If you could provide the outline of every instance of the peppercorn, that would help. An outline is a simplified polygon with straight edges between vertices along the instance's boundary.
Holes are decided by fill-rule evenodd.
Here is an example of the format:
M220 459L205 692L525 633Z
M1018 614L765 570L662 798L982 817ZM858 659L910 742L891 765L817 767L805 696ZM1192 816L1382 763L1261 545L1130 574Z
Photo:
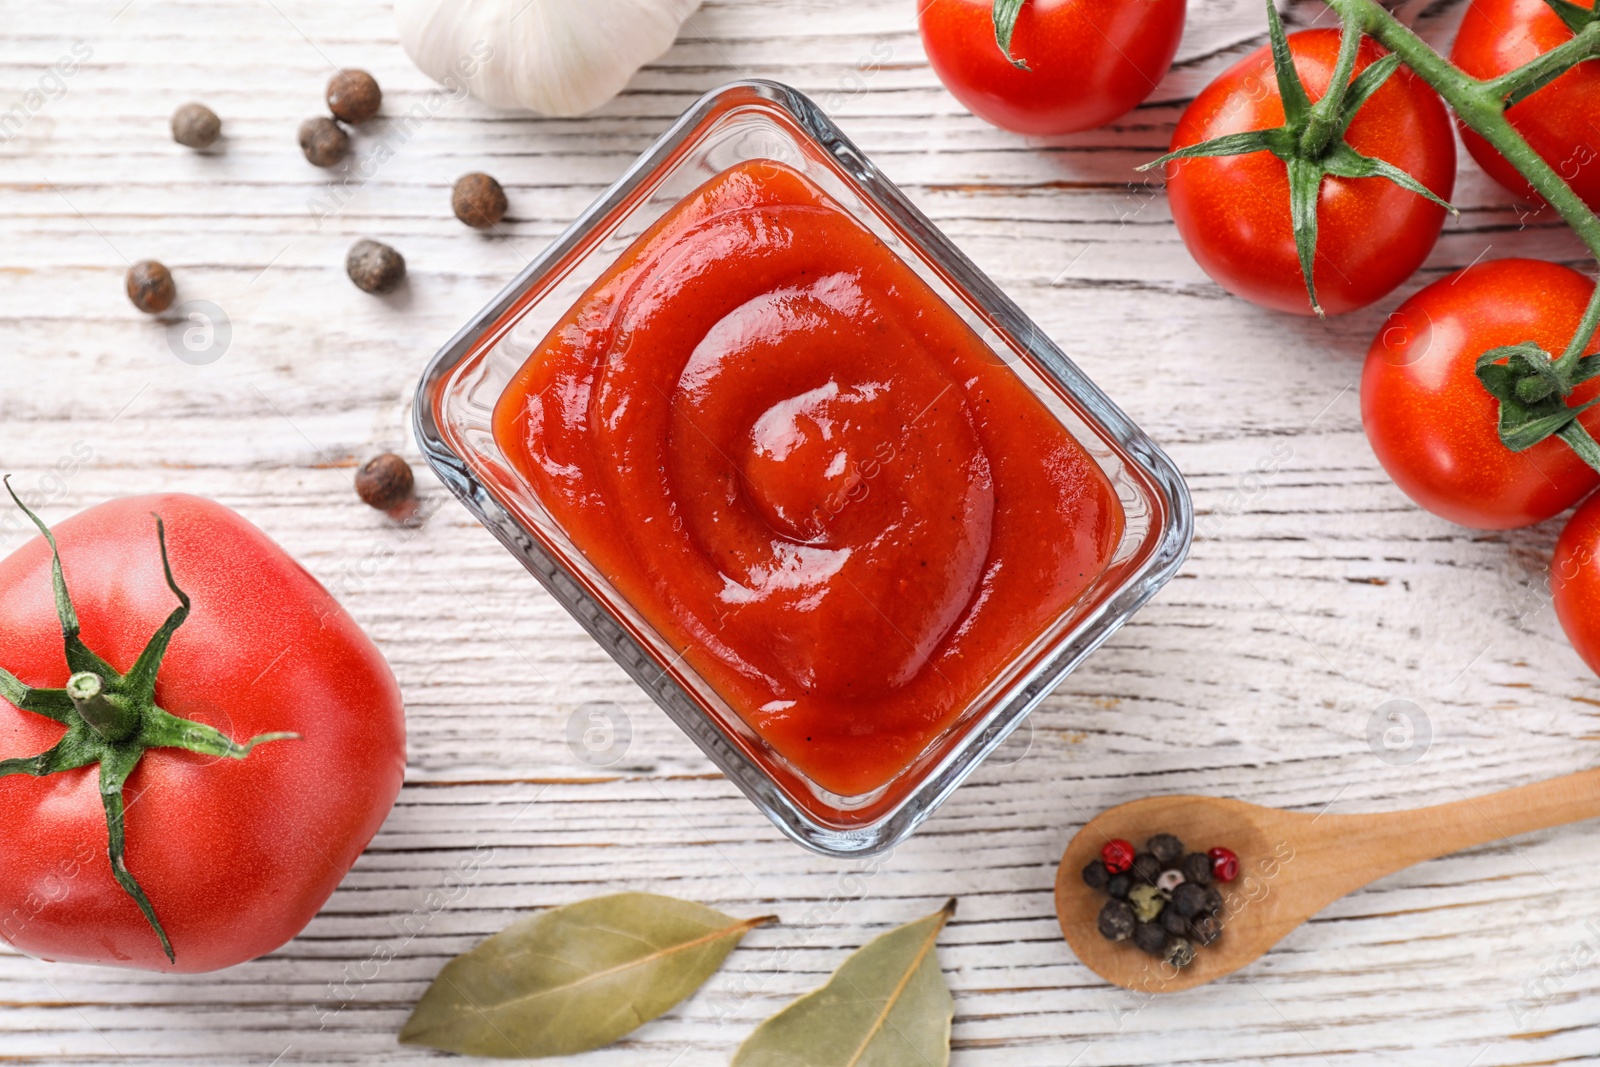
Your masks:
M491 176L481 173L470 173L458 179L452 190L452 208L457 218L469 226L479 229L488 229L494 227L503 219L508 207L506 195L500 184Z
M1185 881L1205 885L1209 885L1212 879L1212 862L1209 856L1203 853L1191 853L1183 859L1181 868Z
M169 270L158 261L141 261L128 269L125 281L127 295L136 308L145 313L158 314L168 309L174 301L176 292L175 285Z
M1102 890L1106 888L1111 876L1109 872L1101 861L1091 861L1082 871L1082 877L1085 884L1091 889Z
M1154 856L1148 853L1140 853L1135 859L1130 871L1134 878L1136 884L1154 885L1161 874L1162 869L1160 861Z
M1101 859L1112 874L1118 874L1128 871L1135 859L1135 851L1131 843L1122 839L1114 839L1105 844L1101 851Z
M1165 951L1169 936L1165 929L1157 923L1138 923L1133 930L1132 939L1136 946L1150 955L1161 958Z
M325 97L330 111L336 118L352 124L361 124L376 115L381 105L382 93L377 81L367 72L357 69L344 69L337 72L328 82Z
M413 496L414 476L408 463L401 457L392 453L383 453L371 459L358 470L355 479L355 487L362 501L379 510L391 511L406 503Z
M349 139L344 129L331 119L319 116L305 120L298 129L298 141L307 160L317 167L331 167L340 161L346 154L349 148Z
M1132 875L1126 873L1110 875L1105 891L1113 898L1124 899L1128 897L1133 885Z
M1237 855L1230 849L1223 847L1216 847L1209 850L1208 855L1212 863L1212 870L1215 880L1225 883L1231 882L1238 876L1239 868L1239 860Z
M1182 936L1190 932L1190 922L1178 912L1176 908L1171 906L1164 908L1160 916L1160 921L1164 929L1171 934Z
M390 292L400 284L406 274L406 265L403 256L393 248L383 243L367 239L360 239L352 245L347 255L346 265L347 273L357 287L368 293L379 294Z
M174 140L181 145L195 149L205 149L216 141L221 131L221 120L210 108L198 103L188 103L181 106L173 113L170 123Z
M1192 918L1206 907L1206 889L1193 883L1184 882L1172 892L1171 904L1184 918Z
M1163 869L1169 869L1177 866L1184 856L1185 851L1182 841L1172 834L1162 833L1151 837L1146 843L1145 850L1159 861Z
M1204 898L1202 909L1203 913L1221 916L1226 910L1225 900L1220 891L1215 886L1209 886L1204 888Z
M1156 882L1157 888L1168 894L1178 886L1187 882L1181 870L1169 869L1162 872Z
M1194 948L1190 942L1181 937L1171 937L1165 944L1162 957L1165 962L1179 969L1187 966L1193 962L1195 958Z
M1132 909L1125 901L1113 899L1107 901L1099 915L1097 924L1100 934L1106 939L1114 942L1126 940L1135 932L1135 917Z
M1165 907L1166 901L1160 890L1153 886L1145 884L1138 884L1131 889L1128 898L1137 919L1142 922L1152 922L1159 916Z
M1202 914L1189 921L1189 934L1194 943L1203 946L1209 946L1219 938L1223 929L1223 921L1219 915L1213 914Z

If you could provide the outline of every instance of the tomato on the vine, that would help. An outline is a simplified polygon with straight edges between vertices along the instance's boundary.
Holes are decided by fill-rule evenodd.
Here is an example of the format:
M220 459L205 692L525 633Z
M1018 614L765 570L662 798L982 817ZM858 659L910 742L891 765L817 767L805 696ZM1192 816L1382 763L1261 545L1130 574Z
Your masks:
M1600 58L1580 63L1505 111L1507 120L1593 210L1600 211ZM1572 39L1573 32L1544 0L1471 0L1451 51L1451 59L1469 75L1487 80L1505 74ZM1509 190L1533 202L1543 202L1524 177L1483 138L1463 125L1462 139L1472 156L1492 178ZM1596 0L1574 0L1579 7L1593 8Z
M1591 670L1600 675L1600 495L1595 495L1578 508L1566 525L1557 541L1551 565L1551 593L1556 615L1570 643Z
M1312 314L1295 238L1288 164L1270 151L1180 159L1169 162L1168 194L1173 216L1186 246L1207 274L1229 291L1263 306L1300 314ZM1313 273L1322 308L1331 315L1366 306L1396 288L1422 264L1439 236L1445 212L1441 206L1385 177L1343 177L1328 173L1316 197L1317 242ZM1434 90L1404 67L1394 71L1356 111L1342 137L1355 152L1400 169L1443 200L1453 192L1456 164L1453 130L1447 111ZM1287 118L1270 47L1263 47L1226 71L1203 90L1180 118L1170 146L1174 152L1228 135L1283 127ZM1338 30L1305 30L1287 36L1290 53L1311 102L1322 99L1332 80L1341 44ZM1362 39L1354 70L1357 77L1385 54L1369 39Z
M236 964L275 949L301 930L330 895L384 821L399 791L404 773L404 713L397 683L378 649L322 586L262 532L221 504L183 494L117 499L88 509L55 528L59 557L41 536L0 561L0 869L0 934L17 949L42 958L174 971L205 971Z
M1019 6L1007 53L997 41L997 4L990 0L918 0L919 31L930 62L938 78L964 106L986 121L1013 132L1035 135L1065 134L1098 127L1129 112L1151 93L1169 69L1181 38L1187 0L1026 0Z
M1507 529L1539 522L1558 514L1600 485L1600 476L1560 439L1547 439L1521 452L1510 451L1497 436L1498 404L1475 375L1477 359L1490 349L1533 341L1548 351L1561 352L1573 338L1594 288L1593 281L1563 266L1538 260L1506 259L1478 264L1432 283L1403 303L1377 335L1366 358L1361 379L1362 422L1377 458L1397 485L1420 506L1457 524L1484 529ZM1574 406L1600 395L1600 378L1579 385L1567 402ZM1600 430L1599 406L1578 417L1585 430Z

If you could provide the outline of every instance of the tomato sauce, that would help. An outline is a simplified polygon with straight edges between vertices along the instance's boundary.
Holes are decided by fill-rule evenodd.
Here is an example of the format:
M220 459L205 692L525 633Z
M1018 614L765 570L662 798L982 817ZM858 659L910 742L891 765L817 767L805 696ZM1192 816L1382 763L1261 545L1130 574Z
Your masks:
M541 342L501 396L493 416L496 442L575 546L775 752L826 791L854 797L885 785L917 757L1102 572L1123 533L1124 517L1111 486L1093 459L976 334L890 249L799 172L763 159L733 167L683 200L618 259Z

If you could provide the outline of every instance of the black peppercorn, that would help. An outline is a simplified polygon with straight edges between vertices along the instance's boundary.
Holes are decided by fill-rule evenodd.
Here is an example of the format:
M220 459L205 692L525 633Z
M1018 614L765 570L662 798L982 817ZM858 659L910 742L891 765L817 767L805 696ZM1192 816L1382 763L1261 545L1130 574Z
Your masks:
M1164 928L1171 934L1182 936L1188 934L1190 929L1189 920L1182 916L1175 907L1169 906L1162 911L1159 920Z
M1125 901L1113 899L1107 901L1099 915L1097 925L1100 933L1105 939L1116 942L1128 939L1134 932L1136 923L1132 909Z
M1191 919L1206 907L1206 889L1193 883L1186 882L1174 888L1170 903L1173 908L1186 919Z
M1134 878L1136 884L1144 884L1155 885L1162 871L1162 865L1156 857L1149 853L1142 853L1137 855L1130 871Z
M136 308L145 313L158 314L168 309L174 301L176 292L175 284L169 271L164 265L156 261L142 261L129 268L125 281L127 295Z
M1189 935L1195 944L1202 946L1208 946L1214 943L1221 935L1223 928L1223 922L1219 915L1204 913L1191 920Z
M1111 876L1108 870L1101 861L1095 860L1088 864L1082 871L1082 877L1085 884L1091 889L1102 890L1106 888Z
M1182 860L1181 869L1186 881L1204 886L1209 885L1212 879L1212 862L1209 856L1203 853L1190 853Z
M1204 890L1204 901L1201 909L1206 913L1221 916L1226 911L1225 901L1220 891L1214 886L1207 886Z
M458 179L452 190L452 208L457 218L468 225L478 229L494 228L503 218L509 206L502 186L491 176L481 173L470 173Z
M171 129L174 140L181 145L196 149L205 149L217 140L221 131L221 120L210 108L198 103L188 103L178 108L171 117Z
M1163 956L1169 937L1167 931L1158 923L1138 923L1133 930L1132 939L1136 946L1151 955L1159 958Z
M392 453L383 453L370 460L359 469L355 478L355 487L362 501L374 508L385 511L393 511L411 499L414 487L414 476L408 463L401 457Z
M1180 969L1187 966L1193 962L1195 958L1194 948L1190 942L1181 937L1172 937L1166 942L1162 956L1164 962Z
M367 72L357 69L344 69L337 72L330 80L326 89L326 101L330 111L336 118L354 124L363 123L376 115L381 105L382 93L377 81Z
M1133 885L1133 879L1127 872L1110 876L1105 891L1113 898L1126 899Z
M307 161L319 167L332 167L348 153L349 139L344 129L331 119L321 116L305 120L300 126L298 132L298 141Z
M1163 870L1177 867L1184 855L1184 847L1182 841L1174 835L1163 833L1151 837L1146 843L1145 850L1159 861Z
M390 246L370 239L361 239L354 243L347 254L346 267L348 275L357 287L368 293L380 294L390 292L398 286L405 276L406 266L403 256Z

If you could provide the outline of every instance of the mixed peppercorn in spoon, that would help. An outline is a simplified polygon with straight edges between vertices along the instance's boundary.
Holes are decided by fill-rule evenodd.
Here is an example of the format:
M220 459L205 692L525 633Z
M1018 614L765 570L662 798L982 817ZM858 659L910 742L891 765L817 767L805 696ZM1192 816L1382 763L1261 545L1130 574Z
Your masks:
M1148 838L1143 852L1136 852L1130 841L1113 839L1101 849L1101 858L1090 862L1081 872L1084 884L1111 895L1098 916L1098 930L1105 939L1116 942L1131 940L1139 949L1179 969L1188 965L1195 959L1195 947L1212 945L1222 934L1225 901L1214 883L1232 882L1239 873L1239 857L1229 848L1217 847L1206 853L1187 852L1183 842L1173 834L1163 833Z

